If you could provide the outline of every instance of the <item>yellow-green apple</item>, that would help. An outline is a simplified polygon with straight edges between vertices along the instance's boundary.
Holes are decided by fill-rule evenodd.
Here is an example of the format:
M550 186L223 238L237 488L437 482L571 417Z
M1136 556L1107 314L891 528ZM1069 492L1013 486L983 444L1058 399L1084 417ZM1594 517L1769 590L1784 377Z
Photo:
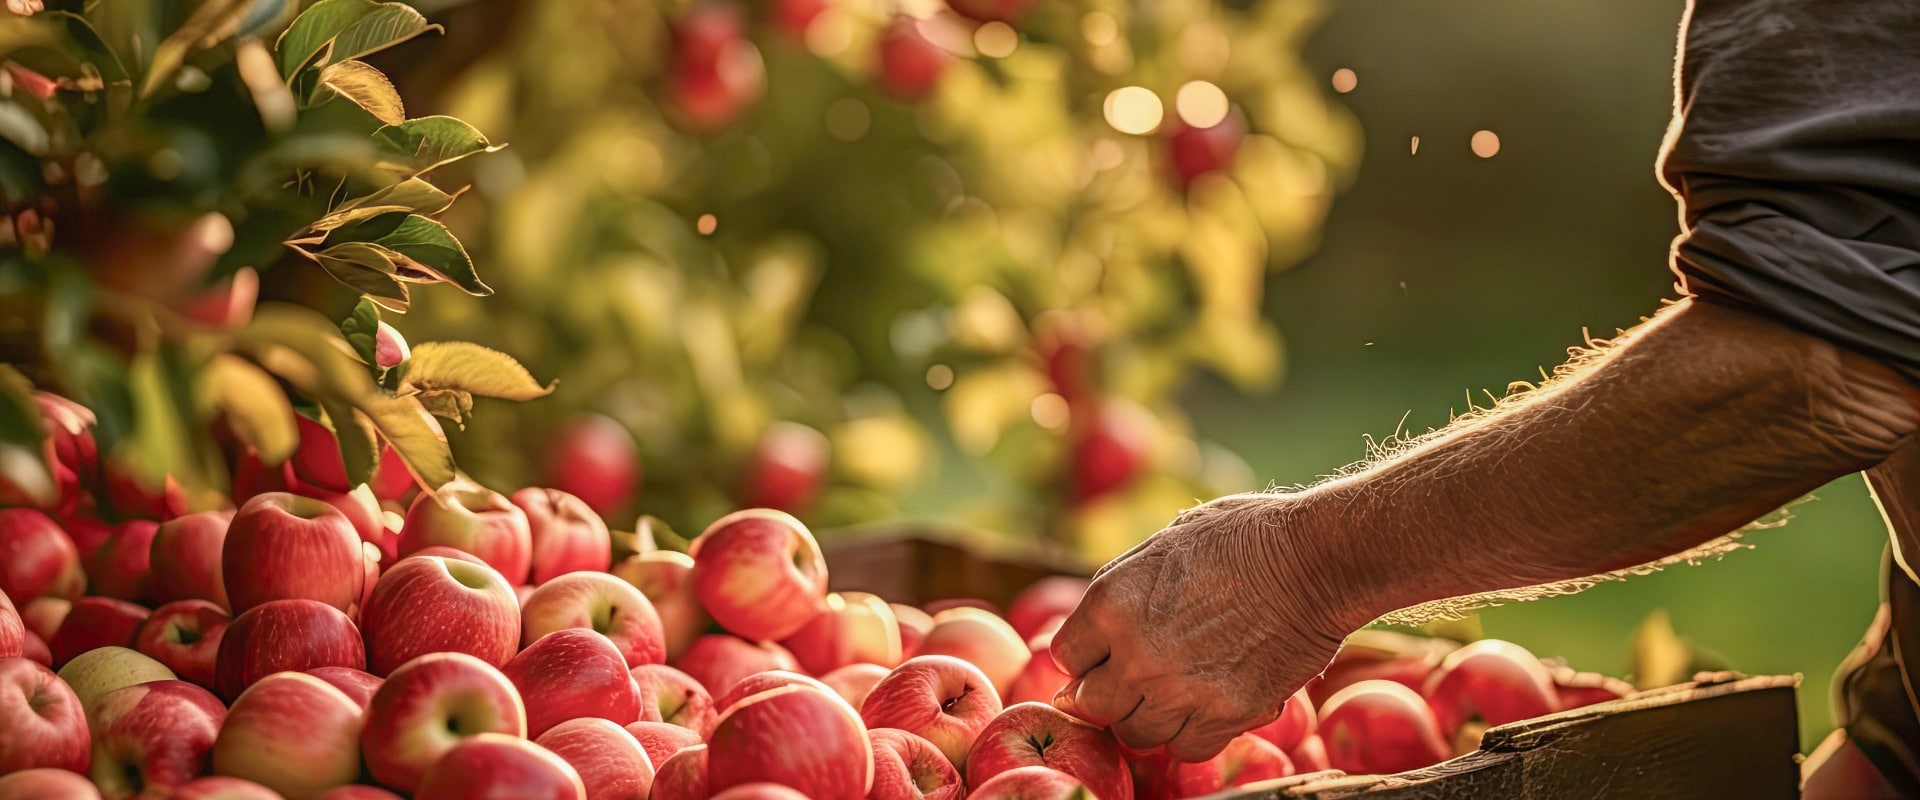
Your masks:
M923 28L937 23L901 13L885 29L878 43L876 80L885 91L896 99L906 102L918 101L930 93L948 67L955 59L954 55L934 42Z
M649 800L709 800L708 773L709 747L705 744L696 744L679 750L657 765Z
M581 778L571 765L557 755L525 739L498 733L481 733L463 739L432 765L422 779L414 800L586 800L586 790Z
M819 680L838 694L856 709L860 709L873 688L890 673L890 669L874 664L851 664L821 676Z
M659 664L635 666L629 671L637 684L640 700L640 721L664 722L688 729L703 737L710 731L719 714L714 698L697 680L675 668Z
M78 548L68 534L46 514L27 508L0 509L0 591L8 595L16 604L24 605L39 596L52 596L72 599L80 596L86 583Z
M932 628L934 623L931 615L922 609L904 604L895 603L890 604L894 611L901 635L903 660L920 654L919 648L925 636Z
M641 721L627 724L624 729L636 739L657 769L670 757L681 750L702 743L702 735L683 726L664 722Z
M711 800L810 800L808 796L794 789L777 783L765 782L757 782L734 786L712 796Z
M116 526L113 534L103 546L83 555L82 566L88 577L89 593L147 604L152 598L150 555L158 523L152 520L134 519L125 521Z
M353 783L361 772L360 743L363 713L359 704L320 678L296 672L282 672L266 676L252 685L233 702L211 750L214 773L251 780L294 800L304 800L331 788Z
M176 786L209 773L209 754L227 710L209 691L185 681L153 681L118 689L101 696L92 708L88 719L93 745L90 775L107 800L161 796Z
M697 639L675 666L699 681L711 695L723 694L737 681L751 674L771 670L799 671L800 667L790 652L774 642L751 643L734 636L713 633Z
M370 485L376 496L382 500L399 500L416 487L417 483L404 461L390 445L384 445L378 462L373 473Z
M866 729L850 707L836 695L804 686L783 686L743 699L721 716L708 740L707 787L716 793L736 785L765 781L790 786L817 800L858 800L865 797L872 784L874 760Z
M224 543L234 512L229 510L212 510L183 515L160 523L151 544L150 561L154 598L161 603L189 599L207 600L227 609L228 603L221 566Z
M723 516L691 543L689 551L695 562L692 575L695 595L716 622L742 638L755 641L777 640L789 637L826 608L827 566L815 538L802 523L787 513L766 509L750 509Z
M619 650L605 636L583 628L570 628L549 633L509 660L502 670L518 690L527 710L527 736L536 737L560 722L580 717L599 717L624 725L640 719L640 692Z
M1002 772L1022 766L1045 766L1064 772L1081 781L1095 796L1105 800L1133 800L1131 774L1118 742L1108 730L1094 727L1048 705L1030 702L1010 706L980 731L966 760L965 771L969 786L979 786Z
M1029 639L1037 634L1048 622L1071 613L1077 606L1088 585L1088 579L1070 576L1050 576L1036 581L1018 594L1008 605L1007 620L1023 639Z
M215 688L217 656L230 619L226 612L214 603L204 600L180 600L163 605L156 609L135 633L134 649L164 664L182 680L209 689Z
M1005 771L982 783L975 785L968 797L980 800L1106 800L1105 796L1092 792L1075 776L1059 770L1043 766L1024 766Z
M47 667L51 668L53 664L50 648L39 636L31 631L26 631L22 645L21 656Z
M909 658L872 688L859 710L868 728L896 728L921 736L939 748L957 768L964 768L978 735L1003 711L999 696L986 676L974 665L950 656L932 655Z
M548 485L580 498L603 517L612 516L623 510L639 487L641 468L638 449L629 430L615 420L599 414L582 414L567 422L550 442L545 454L544 465Z
M852 663L871 663L890 668L902 662L899 625L890 605L876 595L860 592L828 593L826 597L826 609L782 642L806 670L814 674L823 674Z
M990 612L977 608L961 607L944 610L934 615L935 626L920 643L917 655L949 655L963 659L975 665L985 674L999 694L1006 695L1028 664L1031 653L1025 641L1005 620Z
M1291 750L1317 729L1317 714L1311 699L1304 690L1298 691L1283 704L1280 714L1275 720L1249 732L1272 743L1283 750Z
M398 544L397 555L403 558L429 546L446 545L477 556L495 569L512 585L526 584L530 570L531 535L525 513L502 495L470 481L458 481L431 493L422 493L409 508Z
M1439 727L1433 711L1418 693L1395 681L1376 679L1358 681L1335 693L1320 709L1318 736L1323 740L1331 767L1353 774L1393 773L1429 766L1451 757L1452 749Z
M300 482L310 486L334 492L346 492L350 487L340 446L334 432L325 425L304 415L297 415L298 445L288 462L292 476Z
M0 658L20 657L24 652L26 636L28 632L24 622L12 602L4 594L0 592Z
M286 800L280 793L252 781L221 775L213 775L196 779L176 788L167 800Z
M377 580L360 617L369 670L382 676L420 655L433 652L463 652L496 667L503 665L519 650L521 611L512 589L500 574L483 562L416 554L399 560Z
M658 550L630 556L613 567L612 573L638 588L652 604L661 621L669 660L678 660L708 628L710 619L693 591L692 575L694 563L691 557L679 551Z
M839 698L832 689L814 678L794 672L774 670L748 676L735 683L728 691L715 700L715 707L722 715L744 699L775 688L792 685L803 686Z
M0 774L38 767L53 767L85 774L88 768L91 750L85 708L72 688L44 666L22 658L0 659L0 733Z
M1634 690L1631 684L1619 679L1597 673L1575 671L1569 668L1562 668L1554 671L1554 680L1559 706L1562 710L1573 709L1624 698L1631 695Z
M629 666L665 663L666 653L662 624L650 601L634 585L604 572L572 572L544 582L527 598L521 612L521 646L527 646L553 631L570 628L588 629L606 636L619 649Z
M28 631L37 635L44 641L52 638L58 630L65 617L71 611L72 601L66 598L43 596L32 599L19 608L20 617Z
M89 780L69 770L49 767L38 767L0 775L0 800L100 800L100 793Z
M348 518L335 507L323 501L283 492L270 492L253 497L240 507L231 522L222 548L221 571L231 610L237 616L263 603L276 600L303 599L319 601L344 612L353 610L362 596L365 578L360 538Z
M789 421L778 421L767 427L742 470L741 502L744 507L773 509L791 513L801 513L807 509L818 495L825 481L831 446L826 436L812 427Z
M222 697L235 698L256 681L280 671L300 671L327 666L365 668L366 661L360 633L345 613L323 602L305 599L283 599L266 602L239 615L227 628L216 660L215 689Z
M306 674L319 678L338 689L364 708L369 705L374 694L385 681L381 678L359 669L348 667L329 666L305 670Z
M1498 639L1483 639L1465 645L1449 654L1428 678L1420 693L1432 708L1442 734L1451 739L1466 722L1478 719L1490 725L1499 725L1559 711L1559 701L1551 673L1539 659L1518 644Z
M404 800L401 796L378 787L359 784L354 784L327 790L314 798L314 800Z
M85 711L89 711L98 698L111 691L128 686L159 680L176 680L177 676L156 660L124 647L102 647L88 651L63 664L58 674L61 680L70 687Z
M907 731L889 728L877 728L868 731L874 759L874 778L868 797L877 800L960 800L965 794L965 785L954 765L938 748L923 738Z
M587 800L644 800L652 787L654 769L648 755L635 738L619 725L600 718L579 718L561 723L538 737L535 743L559 756L573 767L584 785Z
M1035 635L1028 640L1029 658L1024 668L1009 688L1004 699L1007 704L1026 702L1050 703L1057 692L1071 680L1058 666L1050 652L1053 631L1049 630Z
M64 664L86 651L111 646L123 647L131 646L137 629L150 615L150 609L130 602L111 598L88 596L75 601L53 637L48 643L56 664Z
M611 564L611 536L603 519L581 499L561 490L527 487L510 495L510 501L525 513L529 524L531 547L531 583L538 585L570 572L583 571L606 572Z
M1316 733L1305 736L1297 746L1288 751L1289 757L1295 767L1297 774L1329 770L1332 768L1323 739Z
M368 703L359 745L369 771L375 781L404 793L414 793L428 768L461 740L480 733L498 733L523 738L526 732L526 710L514 685L495 667L466 653L448 652L422 655L393 670Z
M1194 763L1180 763L1173 767L1172 785L1179 797L1197 797L1214 794L1230 787L1290 776L1294 771L1293 765L1283 750L1263 738L1244 733L1231 741L1223 751L1207 761Z

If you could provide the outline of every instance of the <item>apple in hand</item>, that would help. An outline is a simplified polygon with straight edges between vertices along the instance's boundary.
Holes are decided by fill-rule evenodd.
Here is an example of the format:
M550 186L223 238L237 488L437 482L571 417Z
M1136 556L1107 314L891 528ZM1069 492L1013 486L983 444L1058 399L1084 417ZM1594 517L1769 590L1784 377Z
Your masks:
M283 671L299 671L328 666L365 668L366 660L360 633L345 613L330 605L310 599L271 600L243 613L230 624L221 643L215 670L216 691L223 697L237 698L244 689L266 676Z
M254 683L233 702L213 746L212 762L215 773L251 780L290 798L307 798L334 787L353 783L360 773L360 739L364 715L359 704L320 678L296 672L282 672L269 675Z
M1180 797L1196 797L1213 794L1230 787L1290 776L1295 770L1284 751L1267 740L1244 732L1231 741L1223 751L1207 761L1195 763L1181 763L1174 766L1173 787Z
M149 557L154 598L163 603L188 599L199 599L212 602L224 609L229 607L222 570L223 548L234 512L229 510L213 510L184 515L160 523L152 540Z
M819 681L837 693L853 707L857 709L861 708L873 688L890 673L890 669L874 664L851 664L820 676Z
M975 665L987 676L999 694L1007 694L1030 660L1031 651L1023 638L1002 618L985 610L967 607L946 609L934 615L934 627L920 643L917 655L947 655L957 657Z
M208 773L209 753L226 714L226 707L206 689L183 681L162 680L121 688L99 697L88 717L94 743L90 775L108 800L156 795Z
M526 732L526 712L518 692L508 678L492 665L465 653L445 652L423 655L400 666L378 687L367 707L359 745L371 776L380 783L406 793L414 793L428 768L465 737L488 732L520 737Z
M666 760L679 751L702 743L702 734L682 726L664 722L640 721L626 725L625 730L636 739L648 756L650 762L658 767L665 764Z
M151 549L159 523L150 520L135 519L122 522L104 545L83 556L82 563L89 580L89 593L139 603L151 602L152 588L150 560Z
M1077 607L1089 583L1088 579L1069 576L1050 576L1036 581L1018 594L1009 605L1006 619L1022 639L1030 639L1051 621L1069 614Z
M861 721L839 697L804 686L784 686L746 698L722 715L708 740L707 786L716 793L736 785L765 781L790 786L817 800L855 800L866 797L872 782L874 767L872 749Z
M874 758L873 786L866 797L876 800L959 800L966 794L965 785L953 763L933 744L914 734L891 727L868 730Z
M583 628L602 634L614 643L630 666L665 663L666 651L662 623L649 601L638 589L621 579L603 572L572 572L555 578L539 586L527 599L521 611L522 628L521 645L525 646L554 631L569 628Z
M677 664L679 669L697 680L714 696L723 694L742 678L755 673L772 670L799 671L800 667L792 654L778 644L767 642L754 644L733 636L714 634L697 639Z
M0 800L100 800L100 793L89 780L69 770L49 767L38 767L0 775Z
M716 699L715 706L721 715L746 698L769 690L786 686L802 686L839 699L839 695L829 687L814 678L794 672L776 670L753 674L740 680L724 694Z
M432 765L422 779L414 800L587 800L586 789L579 774L561 757L525 739L497 733L481 733L463 739Z
M433 493L423 493L409 506L396 552L403 558L429 546L446 545L475 555L499 572L512 586L526 583L530 572L531 538L526 514L504 496L471 482L462 481L450 484Z
M369 670L384 675L423 654L448 651L467 653L496 668L506 663L520 648L521 609L511 588L499 573L484 563L420 554L403 558L377 579L361 613L360 627L364 636Z
M696 744L677 751L657 766L650 800L709 800L708 772L709 747L705 744Z
M711 694L694 678L679 670L662 664L650 664L631 668L630 672L636 683L640 699L640 721L666 722L690 730L703 737L710 731L720 712Z
M85 652L104 647L131 647L138 628L151 614L147 608L124 600L89 596L75 600L49 643L55 664L64 664Z
M1100 800L1133 800L1131 773L1118 743L1109 731L1087 724L1051 706L1039 703L1021 703L1007 708L979 733L965 763L966 777L970 786L979 786L1000 773L1022 766L1047 766L1078 778Z
M1338 691L1321 707L1318 734L1326 746L1329 764L1351 774L1383 774L1422 768L1450 758L1452 751L1438 725L1433 711L1417 693L1398 682L1374 679L1360 681Z
M604 518L623 511L639 487L641 470L638 449L629 430L615 420L599 414L581 414L569 421L551 440L544 459L545 473L548 485L579 498Z
M692 574L695 561L687 554L675 551L657 550L631 556L613 567L612 574L635 586L652 604L661 622L668 658L677 661L708 628L710 619L693 591Z
M215 688L217 656L230 620L226 612L214 603L204 600L191 599L172 602L157 608L137 630L134 639L134 649L162 663L181 679L208 689Z
M365 577L360 538L348 518L333 506L322 501L282 492L274 492L253 496L235 514L222 547L221 570L232 612L239 615L267 601L294 599L315 600L347 613L353 611L362 597Z
M1106 800L1106 797L1092 792L1075 776L1059 770L1043 766L1024 766L1005 771L984 782L976 785L968 797L980 800Z
M1496 639L1483 639L1465 645L1449 654L1428 678L1421 693L1433 710L1442 735L1451 738L1467 721L1478 719L1490 725L1499 725L1559 711L1559 699L1551 673L1540 660L1518 644Z
M525 513L529 524L531 548L531 583L538 585L570 572L583 571L606 572L611 564L611 536L603 519L580 498L559 490L528 487L510 495L510 501Z
M0 774L39 767L61 768L84 774L88 768L91 750L89 730L83 705L72 689L46 667L23 658L0 659L0 732Z
M919 735L938 747L957 768L965 768L978 736L1002 711L1000 698L987 678L974 665L950 656L930 655L911 658L874 686L859 710L867 728L895 728Z
M785 513L766 509L749 509L721 517L690 544L689 553L695 561L693 575L694 593L715 621L732 632L750 641L780 640L793 634L826 609L827 566L815 538L800 521Z
M560 722L580 717L599 717L623 725L640 719L640 692L619 650L606 637L587 629L569 628L550 633L525 648L501 669L519 691L527 712L527 735L537 737Z
M309 669L304 672L320 679L338 689L364 708L370 704L372 697L384 682L382 678L352 667L329 666Z
M0 509L0 590L21 606L37 597L50 596L72 599L80 596L86 584L78 548L65 531L43 512L25 508Z
M535 743L559 756L574 768L583 782L587 800L624 800L647 797L653 781L654 769L648 755L635 738L619 725L600 718L578 718L557 725L540 736Z
M822 674L852 663L871 663L891 668L902 661L899 626L891 606L875 595L859 592L829 593L826 597L826 609L782 642L808 672Z

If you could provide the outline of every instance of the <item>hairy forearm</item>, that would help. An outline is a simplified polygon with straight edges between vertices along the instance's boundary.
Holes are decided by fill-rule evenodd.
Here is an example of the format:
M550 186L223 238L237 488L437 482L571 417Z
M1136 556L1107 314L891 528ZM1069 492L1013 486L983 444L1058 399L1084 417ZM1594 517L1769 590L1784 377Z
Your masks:
M1372 616L1431 600L1567 580L1641 564L1692 548L1749 522L1836 477L1875 465L1920 429L1912 387L1879 363L1741 312L1699 303L1683 303L1633 332L1624 343L1549 386L1456 424L1383 462L1293 496L1289 511L1315 520L1304 529L1339 532L1287 543L1293 559L1317 566L1318 577L1363 622Z

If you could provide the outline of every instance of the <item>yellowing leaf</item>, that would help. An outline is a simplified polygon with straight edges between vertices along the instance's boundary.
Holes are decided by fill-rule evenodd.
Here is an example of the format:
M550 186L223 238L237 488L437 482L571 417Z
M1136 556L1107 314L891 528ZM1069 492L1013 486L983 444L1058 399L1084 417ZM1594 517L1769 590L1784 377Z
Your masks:
M354 103L385 124L396 125L405 121L405 112L402 100L388 78L376 68L359 61L343 61L325 67L320 74L320 85Z
M239 439L254 449L262 462L272 466L282 463L293 453L298 444L298 433L292 406L275 380L258 366L230 354L222 354L214 357L203 372L201 390L224 412Z
M506 354L468 342L425 342L413 346L402 385L402 391L428 392L442 390L457 390L488 397L525 401L544 396L552 392L552 386L541 386L519 362Z
M359 405L360 409L385 441L395 450L421 485L436 490L455 480L457 475L445 432L434 417L412 398L379 396Z

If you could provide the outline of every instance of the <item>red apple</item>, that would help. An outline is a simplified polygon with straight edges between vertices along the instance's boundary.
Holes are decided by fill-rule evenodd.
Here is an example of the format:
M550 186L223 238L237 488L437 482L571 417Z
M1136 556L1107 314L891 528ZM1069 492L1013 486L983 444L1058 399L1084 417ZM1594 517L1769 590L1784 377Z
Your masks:
M513 684L495 667L466 653L448 652L423 655L398 667L377 690L367 708L359 745L371 776L380 783L405 793L414 793L429 768L460 741L477 734L489 732L521 737L526 733L526 710Z
M422 779L414 800L587 800L586 789L579 774L562 758L528 740L497 733L482 733L463 739L432 765Z
M784 785L768 782L757 782L735 786L712 796L714 800L810 800L807 795Z
M1068 675L1060 670L1050 654L1048 647L1043 645L1030 650L1030 657L1026 666L1009 688L1005 702L1014 704L1028 702L1050 703L1054 697L1070 680Z
M571 628L550 633L528 646L501 668L519 691L527 709L528 735L536 737L563 721L580 717L600 717L623 725L640 719L640 691L618 649L604 636L587 629Z
M361 636L349 618L338 609L315 600L288 599L268 601L242 614L229 624L216 659L215 682L219 695L236 699L249 685L280 671L299 671L328 666L365 668L366 662Z
M1500 725L1550 713L1559 709L1559 701L1551 673L1535 656L1519 645L1498 639L1483 639L1465 645L1449 654L1429 677L1421 693L1433 710L1442 735L1451 738L1468 721L1478 719L1490 725Z
M969 785L978 787L1001 773L1022 766L1047 766L1078 778L1100 800L1133 800L1131 774L1118 742L1106 729L1094 727L1048 705L1037 703L1021 703L1007 708L979 733L964 765Z
M948 6L959 15L980 23L999 21L1012 25L1020 24L1036 4L1036 0L948 0Z
M774 0L772 14L778 28L787 36L803 41L813 22L832 5L828 0Z
M245 447L240 449L235 458L231 492L234 502L242 504L260 494L288 491L290 467L284 463L272 465L265 464L253 448Z
M249 267L244 267L210 287L190 296L175 306L181 315L193 321L210 327L229 329L243 327L250 323L258 301L259 281L257 272Z
M587 800L628 800L647 797L652 785L654 769L645 751L636 739L619 725L599 718L579 718L559 724L537 738L536 743L558 755L575 769L584 784Z
M953 55L935 43L922 28L931 22L904 15L895 18L885 31L879 43L876 80L883 89L897 99L910 102L919 100L929 94L954 59Z
M931 614L912 606L895 603L890 605L894 610L901 634L903 659L919 655L919 648L925 636L934 625Z
M1283 750L1267 740L1251 734L1242 734L1230 742L1221 753L1204 762L1179 764L1174 767L1173 787L1181 797L1196 797L1214 794L1230 787L1290 776L1294 771L1293 765Z
M150 611L144 607L126 601L102 597L84 597L75 601L52 638L48 643L56 664L64 664L86 651L109 646L131 647L139 626L150 616Z
M554 631L569 628L590 629L611 639L630 666L665 663L666 653L662 623L648 599L633 585L604 572L572 572L552 579L538 587L527 599L521 613L522 627L521 644L525 646Z
M89 580L89 593L147 604L152 598L150 551L158 524L151 520L135 519L122 522L105 545L83 556L82 563Z
M851 664L821 676L819 680L838 694L856 709L861 708L874 687L890 673L890 669L874 664Z
M1359 681L1335 693L1320 709L1319 736L1325 744L1332 767L1353 774L1394 773L1428 766L1450 758L1452 749L1439 728L1433 712L1419 694L1397 682L1376 679Z
M597 414L581 414L570 421L550 440L544 462L547 485L580 498L603 517L612 516L624 510L638 490L641 476L638 448L626 427L607 417Z
M1458 646L1441 640L1400 634L1362 637L1362 634L1386 634L1390 631L1362 631L1350 637L1321 675L1308 682L1306 689L1316 706L1321 708L1334 693L1362 680L1377 679L1395 681L1418 692L1447 653Z
M233 777L216 775L196 779L176 788L167 800L285 800L279 793L255 782Z
M695 595L717 623L743 638L756 641L777 640L790 636L826 609L827 567L816 540L803 523L784 512L753 508L723 516L690 544L689 553L696 561L692 573Z
M384 513L371 489L363 484L349 492L341 493L299 485L288 490L299 495L319 500L335 507L348 519L357 537L363 542L374 546L389 564L395 556L398 538L387 529Z
M1076 608L1089 583L1087 579L1069 576L1053 576L1040 579L1015 596L1008 607L1007 620L1022 639L1030 639L1052 620L1069 614Z
M251 780L291 798L307 798L334 787L353 783L360 772L360 738L364 715L359 704L323 680L296 671L270 674L252 685L233 702L213 746L212 762L215 773Z
M182 681L155 681L110 691L96 702L88 718L94 744L90 774L108 800L155 796L210 772L209 753L227 710L208 690Z
M710 791L719 792L737 785L765 781L788 785L817 800L855 800L866 797L873 780L874 759L866 731L852 709L834 694L800 686L783 686L744 699L722 715L709 738L707 784Z
M417 486L416 480L398 454L390 445L382 446L380 458L374 470L370 484L376 497L382 500L400 500Z
M799 671L800 667L792 654L778 644L767 642L754 644L733 636L714 634L697 639L677 664L678 668L701 683L711 695L723 694L741 679L755 673L771 670Z
M170 474L156 481L133 474L111 459L102 459L99 463L105 500L119 517L164 520L184 513L186 506L184 491Z
M110 646L90 650L77 656L59 669L58 676L72 691L79 701L83 710L89 712L101 697L116 689L159 680L174 680L178 677L160 663L136 651L124 647Z
M330 789L315 797L314 800L404 800L400 796L381 788L364 785L356 784Z
M746 698L780 687L797 685L840 698L832 689L814 678L794 672L774 670L748 676L735 683L728 691L716 699L715 706L721 715Z
M1127 401L1112 399L1102 402L1091 422L1078 436L1072 450L1072 472L1073 498L1080 502L1087 502L1127 487L1147 469L1151 456L1153 419L1147 411Z
M213 603L203 600L181 600L164 605L154 611L137 630L134 637L134 648L166 666L183 680L211 690L215 685L217 656L230 619L226 612Z
M431 545L446 545L472 554L484 560L513 585L526 583L530 570L531 537L525 513L502 495L470 482L456 482L431 493L422 493L409 508L398 544L397 554L403 558Z
M353 611L362 597L365 576L360 539L347 517L330 504L288 493L277 492L258 495L246 502L233 517L222 549L221 570L231 609L237 615L268 601L291 599L317 600L344 612Z
M435 652L463 652L495 667L503 665L519 650L521 611L511 588L499 573L483 563L416 554L400 560L377 580L360 617L370 672L384 675L420 655Z
M709 797L708 788L708 766L709 750L706 744L698 744L679 750L658 765L649 800L705 800Z
M228 602L221 565L225 539L234 515L234 511L216 510L183 515L159 524L151 544L150 561L154 598L161 603L190 599L206 600L227 609Z
M825 481L831 444L822 433L808 426L788 421L779 421L772 424L765 430L742 470L741 504L748 508L765 508L798 514L809 508L818 495Z
M50 640L57 632L72 607L72 602L64 598L48 596L41 596L27 602L19 610L20 618L28 632L39 636L43 641Z
M50 647L36 634L31 631L26 631L22 643L20 656L50 668L54 665Z
M451 546L439 545L431 545L411 553L406 557L427 556L445 558L480 565L491 567L486 561L472 554ZM524 590L530 593L534 587L523 585L514 586L516 593Z
M925 739L907 731L889 728L880 728L867 731L874 755L874 774L872 788L866 797L876 800L959 800L966 795L966 787L954 765L941 750Z
M1555 671L1554 680L1559 706L1562 710L1578 708L1628 697L1634 693L1632 685L1622 680L1596 673L1577 672L1568 668Z
M869 663L891 668L902 661L899 625L890 605L875 595L860 592L828 593L826 597L826 611L818 615L782 642L808 672L823 674L852 663Z
M1297 692L1284 703L1279 717L1267 724L1255 729L1251 733L1267 740L1283 750L1291 750L1317 729L1317 715L1310 698L1303 690Z
M711 694L696 680L680 670L664 665L654 664L634 667L630 671L638 687L640 699L640 720L665 722L691 730L703 737L709 732L720 713Z
M1104 796L1092 792L1075 776L1059 770L1043 766L1024 766L1007 770L976 786L968 796L977 800L1107 800Z
M937 615L948 610L958 608L974 608L998 616L1002 616L999 608L992 602L982 598L974 597L953 597L933 600L928 602L922 606L922 611L930 615ZM931 630L931 621L927 629Z
M372 697L384 682L382 678L356 668L328 666L305 670L305 673L317 677L338 689L364 708L370 704Z
M1007 694L1030 660L1031 652L1024 639L1002 618L984 610L961 607L942 611L934 616L935 625L921 642L918 651L918 655L948 655L960 658L977 666L989 679L1000 694Z
M25 652L25 643L28 630L18 611L10 600L4 593L0 593L0 658L20 657Z
M678 551L656 550L631 556L613 567L612 573L639 589L651 603L661 621L668 659L678 660L708 628L710 620L693 591L692 574L695 561L689 556Z
M0 800L100 800L100 794L90 781L73 772L60 768L40 767L0 775Z
M331 492L342 493L350 489L340 447L334 431L318 421L302 415L296 415L299 443L288 463L293 476L302 483Z
M0 730L7 735L0 735L0 774L39 767L51 767L86 773L90 760L90 737L84 709L74 691L46 667L23 658L0 659Z
M670 106L683 126L706 133L726 127L757 101L764 91L766 78L763 60L752 42L743 35L743 14L733 3L707 1L689 7L673 27L672 50L666 89Z
M874 686L859 710L868 728L897 728L920 736L937 746L957 768L964 768L978 736L1002 711L1002 704L990 681L973 665L950 656L930 655L911 658Z
M85 587L86 577L82 570L79 552L73 540L51 518L37 510L25 508L0 509L0 589L18 605L24 605L40 595L72 599L80 596Z
M1245 116L1236 108L1215 124L1201 129L1187 125L1176 116L1172 117L1164 132L1169 166L1178 185L1185 188L1203 175L1225 171L1231 168L1239 148L1247 133Z
M529 487L514 493L509 499L527 515L531 540L531 582L538 585L564 574L577 571L606 572L611 564L611 536L605 523L597 513L581 499L560 490Z
M663 765L667 758L683 749L701 744L702 740L701 734L679 725L664 722L641 721L627 724L624 729L636 739L648 755L651 764Z
M1329 770L1332 768L1324 742L1318 734L1310 734L1302 739L1299 745L1288 751L1289 758L1293 763L1298 774Z
M97 511L90 507L78 509L74 515L62 517L57 520L78 551L83 554L96 550L106 544L114 536L115 527L96 517Z

